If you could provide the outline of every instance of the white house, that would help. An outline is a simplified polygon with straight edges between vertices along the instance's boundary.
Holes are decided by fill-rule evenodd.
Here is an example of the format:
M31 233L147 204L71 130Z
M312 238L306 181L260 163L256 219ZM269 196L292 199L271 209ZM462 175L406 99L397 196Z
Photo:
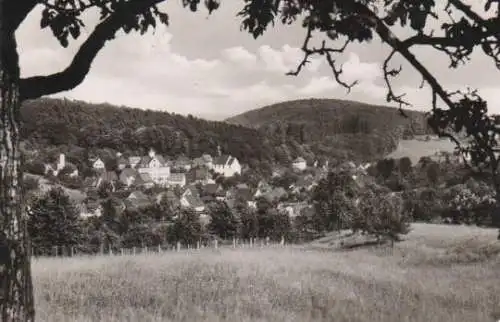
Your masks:
M307 165L305 159L301 157L299 157L295 159L292 164L293 169L302 171L306 169Z
M231 177L235 175L236 174L241 174L241 165L238 160L234 157L228 155L224 155L218 157L214 160L213 167L214 172L221 174L225 177Z
M105 163L99 158L98 158L92 161L92 167L97 170L104 170L105 168Z
M143 173L147 173L156 184L164 186L168 185L168 179L170 175L170 166L167 164L162 156L156 154L154 150L151 149L148 156L143 157L140 161L137 166L137 171L142 174Z
M167 180L167 184L170 186L177 186L184 187L186 184L186 175L183 173L171 173Z

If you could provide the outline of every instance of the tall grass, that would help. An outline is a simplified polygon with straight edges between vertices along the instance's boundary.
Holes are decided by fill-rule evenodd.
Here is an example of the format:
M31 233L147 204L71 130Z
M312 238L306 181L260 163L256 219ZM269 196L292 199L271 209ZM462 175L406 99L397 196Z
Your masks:
M136 256L57 258L38 259L33 263L38 321L285 321L348 321L395 322L414 321L431 322L466 321L489 322L494 321L493 315L500 310L500 262L494 253L473 262L457 261L459 255L448 250L459 244L448 245L442 252L430 237L428 245L421 241L422 234L415 233L413 238L389 251L363 249L350 252L321 251L295 248L279 249L237 249L205 250L189 253L146 254ZM431 259L442 258L438 265ZM455 243L463 243L468 239L461 239Z

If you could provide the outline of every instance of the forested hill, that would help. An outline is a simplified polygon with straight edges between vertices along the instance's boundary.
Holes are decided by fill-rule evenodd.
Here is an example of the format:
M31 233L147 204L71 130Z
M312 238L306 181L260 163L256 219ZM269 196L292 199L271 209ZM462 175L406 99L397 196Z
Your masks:
M417 111L404 111L408 118L403 117L398 109L385 106L380 106L351 101L331 99L304 99L284 102L249 111L226 120L226 122L258 129L267 136L272 136L289 140L293 139L302 145L307 145L314 151L321 151L329 155L348 156L348 158L367 157L384 154L394 150L400 138L432 133L428 127L425 114Z
M262 126L259 130L229 123L204 120L190 116L186 117L180 115L157 111L119 107L107 104L92 104L80 101L44 98L25 102L21 110L23 123L22 136L31 149L59 147L71 156L74 150L81 154L83 150L108 155L117 151L127 154L145 153L152 146L157 152L170 157L176 157L183 154L189 157L196 157L204 153L216 154L218 144L225 153L231 154L252 167L269 169L273 163L286 164L298 156L302 156L311 162L320 158L336 159L367 160L379 157L396 148L397 140L393 134L396 124L403 124L404 119L390 114L388 108L348 106L329 109L321 106L332 100L315 100L288 102L246 113L248 118L253 117L252 121ZM270 119L266 124L253 120L260 115L261 119Z
M107 150L108 154L118 151L126 154L147 153L150 147L154 148L157 152L170 157L176 157L183 154L189 157L197 157L204 153L215 155L219 144L223 153L230 153L248 165L259 166L265 162L268 166L275 161L275 150L276 142L253 129L221 122L208 121L190 116L186 117L180 115L157 111L119 107L107 104L94 104L78 101L45 98L25 102L20 110L23 123L22 137L28 142L28 146L35 149L58 146L66 146L74 149L83 148L93 151Z

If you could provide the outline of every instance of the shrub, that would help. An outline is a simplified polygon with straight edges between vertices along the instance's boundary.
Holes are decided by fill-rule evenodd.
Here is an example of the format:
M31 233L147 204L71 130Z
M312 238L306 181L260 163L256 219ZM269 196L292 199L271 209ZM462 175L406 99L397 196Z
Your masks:
M404 204L402 198L398 195L392 193L388 194L378 194L370 191L366 193L362 196L358 205L359 209L356 219L353 223L353 230L359 230L365 233L375 236L379 240L389 240L393 243L400 240L400 236L409 233L410 218L406 214L404 210Z

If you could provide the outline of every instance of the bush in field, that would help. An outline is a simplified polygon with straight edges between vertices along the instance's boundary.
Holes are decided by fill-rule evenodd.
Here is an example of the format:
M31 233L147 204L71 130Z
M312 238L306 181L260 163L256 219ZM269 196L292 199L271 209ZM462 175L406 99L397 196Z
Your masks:
M443 214L444 219L453 224L469 224L484 225L488 226L492 225L492 217L496 202L494 197L494 193L492 190L489 194L487 189L483 185L469 182L468 184L457 185L450 188L445 194L445 200L448 205Z
M30 208L30 214L28 222L28 231L31 237L33 247L40 252L45 251L49 251L54 246L71 246L80 244L83 239L83 231L76 208L69 198L61 188L53 188L44 195L35 199Z
M194 245L201 240L204 234L202 226L199 218L199 214L189 209L184 210L180 211L175 220L173 225L170 228L168 232L168 238L169 242L173 243L180 242L184 245Z
M432 222L441 218L441 214L443 210L443 201L437 190L433 188L425 188L418 191L410 191L404 192L402 196L404 203L405 210L412 219L413 221L426 222Z
M227 205L223 202L218 201L211 204L209 208L210 216L210 222L208 225L208 230L212 233L222 238L230 238L237 237L238 233L240 230L240 223L239 219Z
M315 214L313 218L315 228L318 232L322 232L345 228L349 225L350 218L355 208L354 201L358 193L358 188L349 171L342 171L338 172L331 172L327 178L321 180L315 188L311 197L315 210Z
M399 195L393 194L379 194L369 191L364 194L360 199L358 206L359 210L353 223L353 230L357 230L370 235L376 236L378 240L389 240L393 243L400 240L400 235L408 234L410 225L410 218L405 213L403 200Z

